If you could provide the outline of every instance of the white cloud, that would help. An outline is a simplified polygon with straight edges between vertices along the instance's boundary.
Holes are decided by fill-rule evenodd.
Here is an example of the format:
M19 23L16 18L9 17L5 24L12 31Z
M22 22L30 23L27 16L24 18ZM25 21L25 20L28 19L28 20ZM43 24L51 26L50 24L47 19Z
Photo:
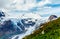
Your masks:
M41 7L48 3L50 3L50 1L48 0L43 0L38 3L36 3L36 0L19 0L17 1L16 2L16 6L15 4L16 9L21 10L28 10L34 7ZM25 2L25 3L24 4L24 2Z
M44 6L45 4L50 4L50 3L54 4L56 2L56 3L59 2L59 0L57 0L57 2L56 2L56 0L43 0L37 3L36 3L36 0L15 0L14 2L13 0L6 0L7 3L6 3L6 6L3 7L4 9L3 10L5 10L6 12L12 12L13 13L14 12L15 13L15 10L17 10L17 11L22 11L22 12L19 12L19 13L22 13L23 11L24 13L31 13L29 12L30 9L34 8L34 7L39 7L37 8L37 11L33 12L33 13L40 13L40 14L51 14L51 13L53 14L53 13L57 13L60 12L60 7L58 8L47 7L47 6ZM24 12L25 10L26 12ZM4 0L3 0L4 1ZM18 13L18 12L17 12Z
M46 4L52 3L48 0L44 0L40 2L36 5L40 6L44 6Z
M13 10L11 9L16 10L25 10L26 11L34 7L39 7L43 6L48 3L50 3L50 1L48 0L43 0L38 3L36 3L36 0L5 0L6 6L2 7L8 10Z

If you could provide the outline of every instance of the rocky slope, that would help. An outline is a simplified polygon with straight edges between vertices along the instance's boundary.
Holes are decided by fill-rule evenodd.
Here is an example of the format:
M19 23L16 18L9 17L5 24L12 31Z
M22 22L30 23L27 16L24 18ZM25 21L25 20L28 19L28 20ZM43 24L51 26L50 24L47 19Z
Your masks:
M0 14L0 38L2 39L13 39L11 37L15 35L21 34L27 32L25 31L30 31L28 30L31 26L32 28L33 26L36 27L35 25L39 25L35 22L38 22L41 18L42 17L38 14L31 14L33 13L27 14L14 14L16 15L10 14L8 12L8 14L1 11ZM35 28L33 28L32 32L34 29ZM9 38L9 37L10 37L11 38Z

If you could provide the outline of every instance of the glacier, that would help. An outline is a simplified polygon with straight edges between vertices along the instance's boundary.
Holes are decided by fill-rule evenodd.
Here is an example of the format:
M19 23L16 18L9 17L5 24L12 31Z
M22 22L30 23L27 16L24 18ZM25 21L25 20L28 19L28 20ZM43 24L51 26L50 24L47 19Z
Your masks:
M4 37L2 39L6 38L5 39L14 39L16 38L19 37L18 39L22 39L24 36L28 35L34 32L33 31L35 31L37 27L40 25L41 23L47 22L45 21L46 18L44 18L44 19L40 16L40 14L37 14L37 13L25 13L25 14L17 13L13 15L13 13L7 14L7 16L6 16L6 13L4 13L5 14L5 17L3 17L3 14L1 18L3 18L3 19L1 19L1 21L0 22L1 24L0 25L1 27L0 27L0 30L2 30L2 32L4 32L4 34L6 34L6 36L3 35ZM1 14L2 12L0 12ZM0 33L3 34L3 33ZM42 20L43 19L43 20ZM4 27L5 26L5 27Z

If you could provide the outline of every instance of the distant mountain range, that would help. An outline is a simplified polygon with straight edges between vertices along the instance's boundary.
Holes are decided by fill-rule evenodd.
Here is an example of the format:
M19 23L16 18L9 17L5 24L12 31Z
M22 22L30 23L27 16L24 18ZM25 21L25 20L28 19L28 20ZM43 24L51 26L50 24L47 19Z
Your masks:
M3 12L0 12L0 35L2 39L10 39L9 37L13 36L14 35L22 34L25 33L30 30L28 30L30 27L35 27L35 28L33 28L33 31L34 31L34 29L36 29L36 27L38 27L41 23L44 23L44 21L46 22L45 20L42 20L42 17L39 14L27 13L26 14L18 14L18 15L17 14L16 15L14 14L14 15L13 14L7 14L7 16L6 16L6 13ZM56 15L52 15L49 17L49 20L51 20L58 17ZM32 31L32 30L31 31Z

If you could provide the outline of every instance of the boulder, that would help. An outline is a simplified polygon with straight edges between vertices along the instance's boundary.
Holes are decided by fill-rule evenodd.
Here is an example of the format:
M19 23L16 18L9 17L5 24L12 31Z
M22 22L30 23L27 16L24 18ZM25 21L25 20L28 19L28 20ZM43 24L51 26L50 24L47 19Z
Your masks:
M49 18L50 21L56 19L58 17L55 15L51 15Z

